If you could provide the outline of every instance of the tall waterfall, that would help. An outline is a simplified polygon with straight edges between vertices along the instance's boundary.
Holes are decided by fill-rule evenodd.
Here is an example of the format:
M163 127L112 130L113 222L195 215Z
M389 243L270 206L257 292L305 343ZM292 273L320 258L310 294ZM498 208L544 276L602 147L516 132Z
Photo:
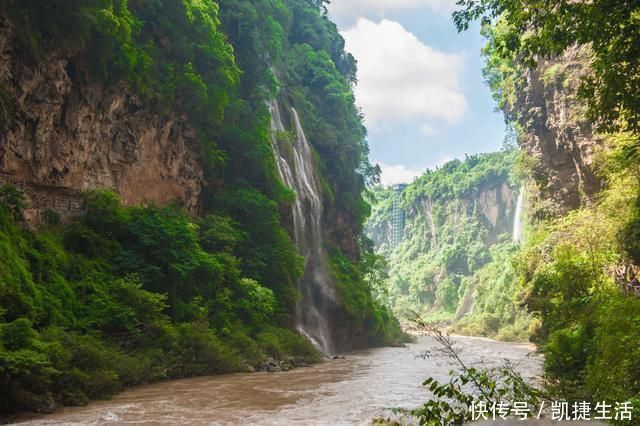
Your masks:
M522 242L523 225L522 222L522 214L524 198L524 187L520 187L514 215L513 228L513 240L518 242Z
M294 237L297 251L305 260L304 273L298 287L302 296L296 307L296 326L299 331L312 341L317 348L327 355L334 352L329 325L329 307L335 303L336 298L326 266L326 256L323 249L322 228L322 202L319 187L315 173L312 152L295 109L290 108L290 116L295 127L294 138L281 137L286 130L278 102L274 101L270 103L271 119L271 142L274 152L280 177L285 184L296 192L296 198L293 207Z

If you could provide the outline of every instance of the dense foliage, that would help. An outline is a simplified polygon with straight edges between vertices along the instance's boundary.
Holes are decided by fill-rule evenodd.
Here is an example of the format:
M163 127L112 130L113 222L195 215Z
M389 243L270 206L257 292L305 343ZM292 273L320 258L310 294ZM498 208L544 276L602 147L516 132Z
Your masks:
M137 92L142 106L158 114L183 115L193 129L206 174L200 218L194 219L178 206L122 207L114 194L99 192L87 194L87 214L74 223L61 225L55 211L44 212L47 227L33 232L22 220L23 196L12 187L2 189L0 211L0 385L0 412L24 409L49 410L58 404L74 404L116 392L120 387L163 378L239 370L259 366L265 357L297 356L310 360L317 355L308 342L290 330L302 265L288 230L294 194L279 181L269 137L270 119L267 102L275 98L297 108L313 148L324 192L326 223L340 222L356 241L369 210L361 195L366 183L377 180L378 169L368 163L364 126L354 103L355 60L344 51L344 42L319 1L307 0L148 0L51 0L0 0L3 16L12 24L22 61L34 66L53 57L68 60L65 69L73 84L97 83L116 90L122 86ZM339 243L330 241L332 264L347 323L371 337L370 343L385 343L399 330L395 321L372 297L368 280L370 265L351 249L347 257ZM0 83L0 129L4 131L11 116L10 92Z
M466 156L465 161L453 160L434 170L428 170L406 189L403 196L405 200L416 197L427 197L434 200L446 200L469 197L476 195L484 188L494 185L499 182L510 181L514 162L518 153L514 151L478 154ZM516 182L509 182L512 186Z
M47 51L63 46L74 52L70 67L77 78L88 75L112 84L125 80L135 86L148 102L162 112L171 109L185 112L196 129L213 183L206 204L214 207L221 191L232 195L237 187L255 189L277 202L290 201L277 178L268 136L269 118L266 101L274 98L278 89L299 111L307 134L318 155L318 165L329 183L324 188L329 213L346 217L357 234L369 210L360 195L366 182L377 180L378 169L369 164L362 117L355 107L352 87L355 82L356 65L353 57L344 51L344 41L326 15L320 2L308 0L264 0L253 2L222 0L218 3L209 0L130 2L119 0L80 2L76 0L57 0L50 2L2 0L14 23L25 54L33 61L44 60Z
M388 260L388 279L384 286L376 286L378 297L393 307L397 314L406 318L417 311L430 321L455 322L457 331L512 340L526 339L530 319L515 299L514 272L511 266L511 258L517 251L519 245L510 241L515 198L508 209L508 200L495 199L496 205L484 205L481 196L485 191L501 191L502 184L513 189L512 174L517 151L505 151L496 153L470 156L463 161L454 160L435 170L429 170L402 191L400 204L407 217L402 240L395 248L391 243L389 234L392 218L392 205L396 194L393 188L376 188L373 194L373 211L367 226L368 233ZM491 209L497 209L496 224L491 223L487 215Z
M238 157L248 160L245 148L236 144L237 137L256 139L256 135L247 134L247 124L259 120L263 147L270 151L265 124L269 117L264 103L273 97L275 88L281 86L281 96L298 110L306 134L317 153L317 164L329 185L324 185L326 210L330 213L336 210L348 218L357 234L369 210L361 196L365 183L377 180L379 170L370 164L367 156L366 131L362 123L362 117L356 108L352 88L355 83L356 64L354 58L344 51L344 41L317 1L307 0L263 0L249 3L237 0L220 0L221 17L224 28L236 50L237 60L243 72L240 84L240 100L233 110L234 115L228 115L238 126L229 136L234 145L229 148L240 153ZM246 171L242 163L229 169Z
M550 3L544 0L458 0L459 10L454 13L454 20L459 30L467 29L471 20L481 19L484 24L490 24L501 18L507 23L503 36L504 43L500 44L498 53L507 59L515 54L522 63L533 64L541 56L551 57L560 54L574 44L589 46L593 53L591 72L585 76L581 89L582 98L590 105L592 119L610 130L640 130L640 102L637 95L640 91L639 32L640 26L640 7L637 3L624 0L598 0L586 2L563 0Z
M288 312L279 288L270 289L242 274L239 257L240 245L247 237L229 217L209 215L195 221L177 207L122 207L114 193L94 192L87 195L87 214L80 220L68 226L53 225L36 233L23 229L8 206L0 206L0 250L3 261L0 270L0 299L2 303L0 330L1 412L23 409L49 410L57 404L77 404L116 392L124 386L160 379L258 368L267 357L298 356L309 361L318 356L315 350L304 338L284 328L277 320L278 312Z
M625 294L614 279L613 268L627 261L630 252L626 244L629 240L628 228L635 222L637 213L636 201L640 193L640 171L637 164L630 168L619 166L620 154L628 143L637 143L624 137L611 137L601 171L608 184L596 206L580 208L561 218L537 224L519 262L518 270L528 308L539 318L540 324L534 336L545 355L545 369L555 390L569 400L637 400L640 390L636 365L639 361L637 348L640 344L638 329L640 301L637 297Z
M638 371L640 339L638 335L639 299L622 288L620 281L632 279L615 274L623 265L639 265L638 236L640 185L638 163L640 148L638 94L638 18L640 9L636 3L623 1L559 2L552 3L493 0L474 1L460 0L461 10L455 13L454 19L460 29L466 29L470 20L482 18L488 42L484 52L487 59L485 74L500 107L505 109L507 120L513 123L521 113L510 99L523 89L522 74L542 58L547 60L541 77L545 85L563 74L563 63L553 61L574 45L589 55L583 60L582 81L577 92L568 94L583 102L596 131L609 132L591 143L598 156L594 167L604 183L594 205L584 205L573 211L533 223L525 245L513 263L519 290L529 310L537 319L533 338L545 356L545 369L551 391L569 401L631 401L637 409L640 392ZM534 209L545 208L555 200L532 198ZM545 176L531 174L539 187L545 186ZM569 116L566 124L571 127L579 117Z

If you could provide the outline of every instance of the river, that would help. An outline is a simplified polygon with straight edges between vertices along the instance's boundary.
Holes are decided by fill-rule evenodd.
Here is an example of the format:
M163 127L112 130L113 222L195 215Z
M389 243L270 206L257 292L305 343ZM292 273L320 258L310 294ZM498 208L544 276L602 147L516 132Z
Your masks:
M280 373L259 373L233 374L171 381L141 386L127 390L108 400L91 402L88 406L65 408L48 415L23 420L23 424L85 424L90 423L113 424L133 423L156 424L293 424L297 423L330 425L351 424L368 424L373 417L387 415L392 407L412 408L418 406L429 397L421 384L427 376L446 381L452 366L447 359L434 357L427 358L419 357L422 352L435 350L435 343L431 337L423 337L404 348L377 348L345 354L345 359L330 360L313 366ZM462 358L466 363L479 367L496 367L507 358L517 365L517 370L527 377L535 377L541 369L541 357L533 354L533 345L499 342L487 339L467 337L454 337Z

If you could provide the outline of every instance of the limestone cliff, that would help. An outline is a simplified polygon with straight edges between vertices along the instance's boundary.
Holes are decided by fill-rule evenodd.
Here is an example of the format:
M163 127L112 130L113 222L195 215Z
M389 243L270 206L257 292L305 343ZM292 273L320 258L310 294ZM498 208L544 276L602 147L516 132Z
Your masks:
M407 203L403 209L405 223L402 238L414 238L413 232L418 223L421 224L422 242L423 250L437 250L440 246L440 242L449 230L442 229L438 216L443 216L443 208L446 213L446 222L449 227L464 226L465 221L472 217L476 218L482 225L485 230L484 241L488 244L494 243L500 234L511 231L513 220L513 214L517 195L505 179L485 185L474 194L466 197L446 201L425 197ZM392 242L393 238L393 221L391 203L387 205L383 220L378 220L375 216L367 225L367 233L378 249L388 254L393 250ZM379 200L375 205L376 210L381 207Z
M563 55L552 60L540 60L537 67L523 70L524 82L516 88L515 102L506 108L507 113L516 118L522 130L521 134L520 145L534 160L533 176L537 184L540 198L545 201L545 211L538 211L537 216L556 215L591 201L593 196L599 189L599 182L593 171L594 150L600 141L586 117L584 107L577 99L577 92L580 80L588 71L589 53L585 48L574 47L566 50Z
M429 170L409 185L377 190L374 194L373 213L367 225L367 232L377 248L389 260L389 289L383 295L398 314L404 315L407 310L427 314L441 312L441 319L454 320L457 311L460 318L469 311L476 294L475 274L488 264L502 260L501 250L494 250L499 246L510 250L518 189L511 181L510 174L517 152L506 151L467 157L464 161L455 160L435 170Z
M56 210L64 217L72 215L81 208L79 193L94 188L111 188L120 194L125 205L146 201L160 203L178 201L194 213L198 210L203 175L193 131L182 116L171 112L161 115L139 99L131 88L123 84L107 87L86 77L81 60L71 52L63 50L51 51L38 64L25 60L18 47L12 26L5 17L0 16L0 88L4 102L4 126L0 128L0 182L19 184L25 191L31 205L30 213L36 219L47 207Z

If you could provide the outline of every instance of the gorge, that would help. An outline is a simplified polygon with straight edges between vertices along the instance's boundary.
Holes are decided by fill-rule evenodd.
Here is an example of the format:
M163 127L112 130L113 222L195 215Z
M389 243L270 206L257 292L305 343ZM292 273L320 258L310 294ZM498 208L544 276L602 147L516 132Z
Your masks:
M525 340L531 318L510 296L515 293L515 273L510 263L517 250L519 223L522 212L523 192L513 174L517 152L506 151L497 153L470 156L464 161L454 160L435 170L429 170L400 192L392 189L379 189L373 194L372 214L365 228L378 250L388 258L390 279L386 291L378 295L402 318L409 319L417 313L430 320L454 325L455 331L512 340ZM392 211L398 204L402 207L404 218L404 225L395 243L392 235L395 231Z
M355 74L355 60L343 50L344 42L319 6L303 0L243 2L238 0L169 2L82 2L58 0L52 3L4 1L0 17L0 160L2 176L0 220L0 367L2 371L0 412L47 411L112 395L126 387L165 379L239 371L288 368L316 361L328 353L406 341L395 318L373 299L365 281L358 240L366 211L361 194L372 170L367 158L364 128L355 106L350 83Z
M0 421L37 424L146 422L159 423L358 424L362 423L461 424L473 420L476 404L527 402L535 412L542 402L630 404L629 425L640 415L640 285L640 60L640 5L627 1L459 0L451 20L438 8L406 2L330 2L319 0L0 0ZM506 124L503 147L479 154L481 142L496 136L466 115L480 114L472 79L462 80L471 65L485 81ZM483 35L482 71L448 36L432 19ZM386 161L412 155L395 152L411 138L433 166L416 170ZM447 152L438 152L435 141L444 134ZM471 154L453 153L455 143L463 143Z

